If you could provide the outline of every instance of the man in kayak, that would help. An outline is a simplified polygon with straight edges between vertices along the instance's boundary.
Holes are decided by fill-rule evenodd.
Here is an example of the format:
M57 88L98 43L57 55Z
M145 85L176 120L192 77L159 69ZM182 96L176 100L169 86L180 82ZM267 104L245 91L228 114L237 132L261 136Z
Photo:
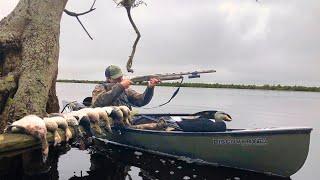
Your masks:
M106 82L102 84L96 86L92 93L92 107L116 106L120 106L124 105L132 109L132 106L139 107L143 106L147 104L151 101L154 92L154 88L161 80L154 78L149 81L146 89L143 94L137 92L131 89L132 82L128 79L123 78L123 74L120 68L114 65L111 65L106 68L105 72Z
M132 106L136 107L140 107L145 105L149 103L153 96L154 91L154 87L161 81L155 78L150 79L147 87L143 94L137 92L131 89L130 86L133 83L128 79L124 79L122 71L119 67L114 65L111 65L106 68L105 72L106 82L102 84L96 86L92 93L92 107L118 106L127 106L132 111ZM164 121L160 121L155 123L149 123L136 125L132 125L131 128L144 129L162 129L166 127L166 123Z

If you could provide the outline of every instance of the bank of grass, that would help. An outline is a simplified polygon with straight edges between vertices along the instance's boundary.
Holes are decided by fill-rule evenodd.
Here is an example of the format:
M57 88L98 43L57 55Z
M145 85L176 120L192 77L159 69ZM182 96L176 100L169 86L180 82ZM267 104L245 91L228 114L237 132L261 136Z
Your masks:
M158 85L160 86L173 87L177 87L179 86L184 87L205 88L219 88L240 89L249 89L270 90L291 91L299 91L316 92L320 92L320 87L314 87L298 86L294 86L274 85L253 85L233 84L223 84L215 83L211 84L207 83L184 83L180 85L180 83L176 82L171 82L173 83L168 82L164 82ZM99 81L79 80L57 80L57 82L72 83L81 83L98 84L103 82L104 81ZM139 85L146 85L146 83L143 83Z

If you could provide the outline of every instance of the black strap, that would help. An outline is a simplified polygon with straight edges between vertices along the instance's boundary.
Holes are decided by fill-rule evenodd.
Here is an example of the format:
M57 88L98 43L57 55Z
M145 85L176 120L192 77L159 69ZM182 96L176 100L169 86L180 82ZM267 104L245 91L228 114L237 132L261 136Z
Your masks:
M170 99L166 102L162 104L152 107L142 108L143 109L151 109L160 107L165 105L171 102L171 101L178 93L180 89L184 79L182 78L177 89L175 90ZM133 107L139 107L135 105L134 104L129 102L125 102L125 104L127 104ZM92 97L88 97L83 100L83 104L87 105L85 103L85 101L86 101L90 99L91 101L92 99ZM63 111L66 107L67 106L72 103L74 103L75 102L71 102L71 103L69 103L63 108L62 113Z
M83 103L82 101L83 105L87 106L87 107L91 106L92 102L92 97L86 97L83 101Z
M171 101L178 93L180 89L184 79L182 78L180 83L179 84L178 88L175 90L170 99L166 102L162 104L155 106L147 108L141 108L144 109L152 109L156 108L161 107L171 102Z
M78 101L74 101L70 102L65 105L60 113L63 113L66 107L67 107L73 103L77 102Z

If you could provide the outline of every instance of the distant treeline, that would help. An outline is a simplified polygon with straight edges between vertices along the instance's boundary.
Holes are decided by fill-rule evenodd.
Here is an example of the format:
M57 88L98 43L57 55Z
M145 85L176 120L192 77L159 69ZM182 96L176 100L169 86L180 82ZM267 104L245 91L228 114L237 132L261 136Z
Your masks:
M182 87L208 88L220 88L241 89L253 89L268 90L272 90L293 91L301 91L316 92L320 92L320 87L315 87L297 86L293 86L275 85L251 85L231 84L222 84L216 83L212 84L206 83L184 83L180 85L180 83L178 82L174 82L170 83L168 82L164 82L158 85L160 86L175 87L181 86ZM104 81L99 81L79 80L57 80L57 82L74 83L85 83L98 84L103 82ZM146 85L146 83L143 83L139 85Z

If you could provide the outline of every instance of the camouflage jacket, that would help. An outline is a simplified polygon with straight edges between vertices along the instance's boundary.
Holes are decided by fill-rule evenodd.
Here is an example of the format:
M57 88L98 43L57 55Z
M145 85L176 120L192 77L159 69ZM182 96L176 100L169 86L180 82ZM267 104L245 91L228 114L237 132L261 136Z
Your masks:
M149 88L148 86L143 94L141 94L129 88L128 89L124 89L124 87L119 83L104 83L96 86L92 93L92 107L116 106L124 105L130 108L131 110L132 106L135 106L140 107L145 105L149 103L151 100L153 96L154 88Z

